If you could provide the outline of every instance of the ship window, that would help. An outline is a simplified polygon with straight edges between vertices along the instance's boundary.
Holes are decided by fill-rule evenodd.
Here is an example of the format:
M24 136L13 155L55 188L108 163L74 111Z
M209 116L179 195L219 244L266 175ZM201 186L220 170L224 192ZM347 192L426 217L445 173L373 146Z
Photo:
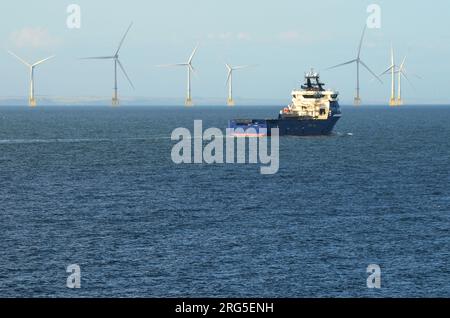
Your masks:
M314 95L304 95L302 96L306 99L319 99L324 97L325 96L321 94L318 94Z

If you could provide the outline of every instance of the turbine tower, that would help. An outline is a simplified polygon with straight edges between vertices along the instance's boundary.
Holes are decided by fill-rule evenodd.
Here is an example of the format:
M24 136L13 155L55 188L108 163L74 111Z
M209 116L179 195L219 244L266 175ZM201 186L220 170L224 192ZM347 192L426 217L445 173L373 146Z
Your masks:
M395 95L395 73L398 71L396 70L397 66L395 64L394 51L392 45L391 48L391 64L387 70L381 74L379 75L381 76L390 72L391 74L391 95L389 103L390 106L398 106L398 104Z
M118 65L121 70L127 79L132 88L134 89L134 86L119 58L119 52L133 24L134 23L131 23L128 28L119 44L119 45L115 53L111 56L94 57L82 58L85 60L113 60L114 62L114 90L112 100L112 105L115 106L119 105L118 92L117 69Z
M362 61L361 56L361 51L364 38L366 29L366 26L365 26L361 37L358 49L357 57L354 59L350 61L340 64L331 67L327 70L337 68L346 65L356 63L356 96L354 99L354 103L357 107L361 104L360 91L360 65L361 65L365 68L381 83L382 83L381 79Z
M401 82L402 76L406 78L405 79L409 81L409 79L406 74L404 66L405 65L406 57L407 56L405 56L397 72L398 74L398 92L397 101L397 105L403 105L402 94L401 86Z
M30 81L29 102L29 106L31 107L35 107L36 105L35 91L34 78L34 73L35 67L45 62L50 59L54 58L55 56L54 55L39 61L33 64L31 64L27 62L12 52L8 50L9 54L10 54L28 67L29 67L30 73Z
M187 93L185 103L186 106L193 106L192 94L191 83L192 77L192 73L196 74L194 67L192 66L192 62L198 49L199 45L197 45L191 54L187 62L183 63L172 64L164 65L160 65L157 67L176 67L180 66L188 68L187 69Z
M234 66L236 67L230 66L227 62L225 65L228 71L227 82L226 82L228 86L228 94L227 105L230 106L235 106L235 103L233 99L233 72L236 70L244 69L250 67L250 65L238 66Z

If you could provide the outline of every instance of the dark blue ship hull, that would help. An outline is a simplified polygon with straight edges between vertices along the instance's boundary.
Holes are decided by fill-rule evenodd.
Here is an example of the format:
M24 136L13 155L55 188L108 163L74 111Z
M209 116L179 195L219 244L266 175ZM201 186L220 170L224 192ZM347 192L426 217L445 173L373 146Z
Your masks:
M280 137L288 135L295 136L311 136L328 135L332 133L334 127L340 118L341 114L335 114L324 120L310 119L291 117L293 118L286 118L259 120L230 120L228 127L235 131L234 136L255 137L270 136L272 128L278 128Z

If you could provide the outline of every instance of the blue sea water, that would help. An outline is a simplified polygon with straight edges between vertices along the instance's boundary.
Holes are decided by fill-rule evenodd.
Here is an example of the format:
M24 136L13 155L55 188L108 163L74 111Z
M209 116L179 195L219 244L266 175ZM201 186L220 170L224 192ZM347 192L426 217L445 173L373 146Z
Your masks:
M33 109L22 107L0 107L0 297L400 297L450 297L450 107L417 107L390 108L386 107L343 107L343 117L330 137L282 137L280 141L280 171L274 175L261 175L258 165L175 165L171 159L171 131L177 127L192 128L194 119L203 119L205 127L225 127L229 118L260 118L276 116L279 107L197 107L190 109L178 107L40 107ZM81 289L67 289L66 266L79 263L81 270ZM378 264L381 268L381 289L367 289L368 264Z

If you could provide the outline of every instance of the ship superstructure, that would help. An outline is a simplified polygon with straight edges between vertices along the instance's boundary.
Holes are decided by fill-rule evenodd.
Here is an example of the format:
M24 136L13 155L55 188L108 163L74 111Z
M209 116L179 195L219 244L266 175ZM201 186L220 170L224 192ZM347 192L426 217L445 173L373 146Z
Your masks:
M300 117L321 120L326 120L332 114L340 114L338 99L339 92L324 89L325 84L321 82L319 74L313 71L305 74L305 84L301 86L301 89L296 89L292 91L292 103L284 109L280 111L281 118Z

